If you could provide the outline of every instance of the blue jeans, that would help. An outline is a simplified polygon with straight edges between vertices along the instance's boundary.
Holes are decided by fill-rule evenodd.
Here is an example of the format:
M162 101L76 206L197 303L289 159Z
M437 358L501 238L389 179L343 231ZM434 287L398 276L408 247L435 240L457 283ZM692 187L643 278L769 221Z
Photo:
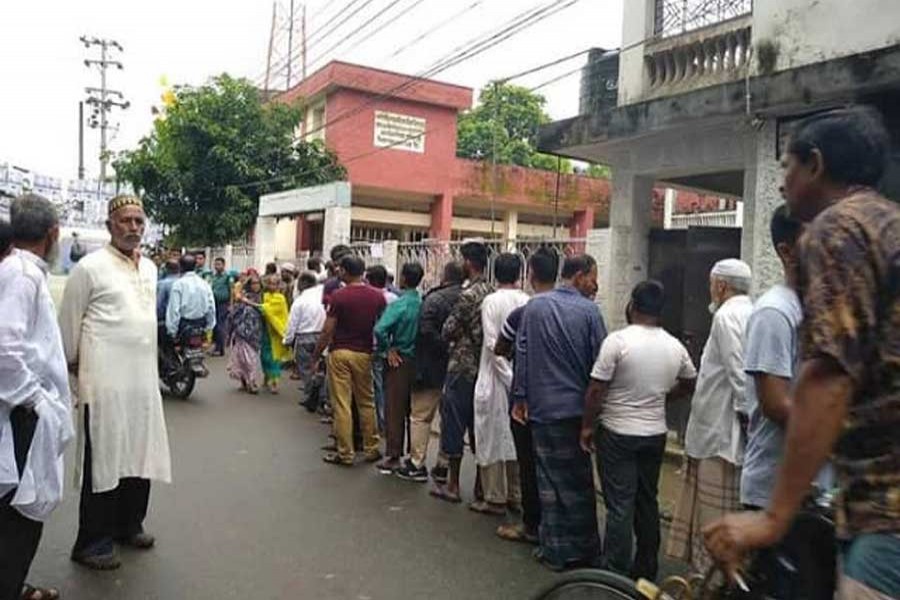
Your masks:
M377 424L379 432L384 432L385 426L384 416L385 412L384 375L385 358L373 353L372 362L372 374L374 394L374 401L376 410Z
M468 431L470 443L474 453L474 396L475 380L464 375L456 373L448 373L440 401L441 429L440 447L443 454L449 458L462 458L464 451L464 439Z

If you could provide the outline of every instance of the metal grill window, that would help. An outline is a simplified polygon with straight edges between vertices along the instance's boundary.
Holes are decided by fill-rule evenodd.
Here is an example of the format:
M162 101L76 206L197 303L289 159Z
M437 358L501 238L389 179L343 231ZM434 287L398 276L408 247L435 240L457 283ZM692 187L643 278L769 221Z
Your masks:
M656 0L654 32L657 36L664 37L677 35L744 15L752 12L752 0Z

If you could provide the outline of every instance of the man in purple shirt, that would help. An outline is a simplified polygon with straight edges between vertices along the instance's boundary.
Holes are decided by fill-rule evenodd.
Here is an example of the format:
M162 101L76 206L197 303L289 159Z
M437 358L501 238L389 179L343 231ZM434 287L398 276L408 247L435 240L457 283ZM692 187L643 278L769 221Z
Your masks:
M513 419L527 421L531 427L541 503L540 544L534 556L549 568L559 570L596 564L600 554L595 495L590 457L581 450L579 440L585 393L589 383L591 369L607 331L598 307L592 300L598 290L596 261L587 254L566 258L561 274L562 282L555 290L534 297L525 307L516 341L516 372L523 374L514 381Z

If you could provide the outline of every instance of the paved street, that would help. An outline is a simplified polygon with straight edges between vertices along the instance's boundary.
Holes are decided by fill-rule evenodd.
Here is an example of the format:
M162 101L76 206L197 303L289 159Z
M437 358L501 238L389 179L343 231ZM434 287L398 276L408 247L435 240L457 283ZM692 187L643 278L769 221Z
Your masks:
M224 376L224 359L211 359L212 377L202 382L189 401L165 400L175 483L154 486L147 529L158 536L158 547L146 553L123 551L123 568L109 573L92 573L70 562L68 556L76 531L78 502L70 486L67 499L48 524L29 580L59 586L66 600L82 600L119 597L130 599L275 599L298 598L369 600L408 598L449 599L522 598L554 576L532 561L529 546L506 543L493 536L496 520L430 499L426 487L383 476L366 464L347 471L322 463L319 450L328 429L297 405L289 384L279 397L262 393L256 398L239 393ZM65 482L71 484L71 464Z

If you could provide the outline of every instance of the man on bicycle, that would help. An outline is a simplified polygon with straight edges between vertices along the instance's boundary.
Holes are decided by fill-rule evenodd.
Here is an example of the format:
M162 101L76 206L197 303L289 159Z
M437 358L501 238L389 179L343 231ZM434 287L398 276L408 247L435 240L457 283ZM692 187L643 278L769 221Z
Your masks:
M842 557L839 595L843 598L900 598L900 355L900 208L874 191L885 170L891 142L878 114L868 108L838 109L807 118L794 134L782 163L785 169L783 191L792 215L808 223L798 254L798 289L804 308L801 345L803 362L793 391L784 454L767 510L730 514L704 529L706 544L713 556L733 571L747 551L772 546L786 534L818 470L832 453L839 489L836 524Z

